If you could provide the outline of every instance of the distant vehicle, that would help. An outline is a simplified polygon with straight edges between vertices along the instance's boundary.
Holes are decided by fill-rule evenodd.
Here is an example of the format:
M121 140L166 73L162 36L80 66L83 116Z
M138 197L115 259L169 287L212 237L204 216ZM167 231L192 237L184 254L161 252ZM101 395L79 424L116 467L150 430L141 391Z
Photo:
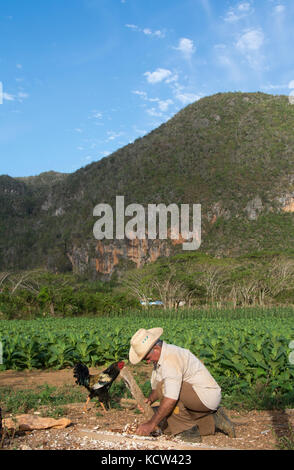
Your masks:
M162 306L164 305L162 301L156 300L158 301L151 301L153 300L148 301L144 301L140 300L140 304L144 306Z

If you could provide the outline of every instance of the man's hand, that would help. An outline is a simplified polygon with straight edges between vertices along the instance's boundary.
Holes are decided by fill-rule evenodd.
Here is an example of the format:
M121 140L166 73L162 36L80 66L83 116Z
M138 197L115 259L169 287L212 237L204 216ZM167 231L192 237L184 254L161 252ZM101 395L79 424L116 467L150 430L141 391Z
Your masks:
M153 403L150 399L151 398L147 398L143 401L147 404L150 405ZM139 405L141 404L137 404L138 409L143 413L144 413L144 410L142 406Z
M157 391L153 389L148 398L145 398L144 402L149 405L152 405L153 402L157 400L158 396ZM143 413L144 413L144 409L138 404L137 406L139 410Z
M143 436L147 436L150 435L151 432L154 431L155 427L152 423L148 422L147 422L138 426L137 431L136 429L136 434Z
M177 402L177 400L175 400L165 397L164 396L160 403L160 406L158 410L154 415L148 422L144 423L137 428L136 433L137 434L146 436L156 429L156 427L162 419L168 416L173 410Z

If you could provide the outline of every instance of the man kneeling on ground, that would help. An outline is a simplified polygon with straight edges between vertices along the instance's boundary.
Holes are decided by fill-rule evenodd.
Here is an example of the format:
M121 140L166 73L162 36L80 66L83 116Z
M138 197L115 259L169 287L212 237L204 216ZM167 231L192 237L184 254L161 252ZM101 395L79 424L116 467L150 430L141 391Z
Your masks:
M142 329L138 330L131 339L131 345L129 353L129 359L132 364L138 364L142 359L148 363L153 362L154 367L151 378L152 391L145 401L150 405L160 399L160 407L152 407L155 412L153 418L137 427L136 434L146 436L151 434L158 426L164 434L177 435L184 441L201 442L201 436L215 434L216 431L221 431L231 437L235 437L234 425L219 406L221 399L221 389L208 370L200 360L188 350L177 346L168 344L159 339L163 332L163 328L153 328L148 330Z

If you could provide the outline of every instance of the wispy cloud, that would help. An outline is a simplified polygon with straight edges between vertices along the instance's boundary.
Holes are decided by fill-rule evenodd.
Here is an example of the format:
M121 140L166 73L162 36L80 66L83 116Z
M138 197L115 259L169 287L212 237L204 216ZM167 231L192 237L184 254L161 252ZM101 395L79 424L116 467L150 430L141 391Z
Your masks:
M288 88L288 85L284 84L268 84L266 85L262 85L261 88L263 90L270 91L286 89ZM294 82L293 80L293 84L294 86Z
M146 112L150 115L160 117L158 116L163 116L163 113L167 112L169 107L174 104L172 99L169 98L164 100L157 97L155 98L150 98L146 92L144 91L140 91L136 90L132 92L139 96L145 101L152 103L156 103L157 107L157 108L154 106L151 108L146 109Z
M103 114L99 111L95 110L93 110L88 118L88 119L93 120L101 120L103 118Z
M285 12L286 11L286 7L284 5L280 4L278 6L277 4L274 8L274 13L279 15Z
M187 105L194 102L199 100L199 99L203 96L198 94L178 91L179 92L176 92L175 96L183 105Z
M165 32L161 30L152 30L149 28L142 28L134 24L127 24L124 26L134 31L143 33L144 34L151 37L164 38L165 36Z
M236 51L242 54L246 59L249 66L253 69L257 71L262 69L264 65L264 60L265 58L262 53L262 48L265 42L265 37L263 31L260 29L251 29L243 32L239 37L235 44Z
M159 100L158 103L159 108L162 112L166 112L168 110L169 106L173 104L173 101L170 99L166 99L168 100Z
M16 94L6 93L8 92L3 91L3 87L2 89L2 100L11 101L16 101L22 103L24 99L28 98L29 96L29 94L22 91L20 91Z
M236 6L234 7L230 7L230 8L227 12L224 18L224 21L228 23L234 23L246 17L254 12L254 8L252 7L251 3L245 1L240 3Z
M12 95L8 93L4 92L2 92L2 99L5 100L10 101L14 101L15 99L16 98Z
M23 102L23 100L29 97L29 94L25 92L20 92L17 94L17 98L19 102Z
M255 29L244 32L244 33L240 36L236 44L236 48L241 51L241 52L246 53L250 51L257 51L261 48L264 43L264 35L262 31L260 30L253 30Z
M109 141L115 140L120 137L124 135L124 132L118 132L112 131L108 131L107 133L108 137L106 141L108 142Z
M181 38L177 47L173 48L176 50L180 51L183 55L185 59L190 59L196 50L196 48L194 45L193 40L192 40L188 38Z

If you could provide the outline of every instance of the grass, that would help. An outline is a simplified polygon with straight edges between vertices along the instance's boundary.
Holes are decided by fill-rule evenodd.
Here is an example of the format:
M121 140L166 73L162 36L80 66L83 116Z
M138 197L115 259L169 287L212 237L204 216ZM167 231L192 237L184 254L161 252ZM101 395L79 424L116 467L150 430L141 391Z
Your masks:
M70 403L82 402L85 400L84 395L79 389L74 388L71 386L56 387L45 385L33 390L30 389L26 390L14 390L10 387L0 387L0 399L1 407L5 412L14 414L18 413L28 413L29 411L36 410L45 405L55 409L61 410L60 406Z
M74 387L67 385L60 387L44 385L35 389L21 390L15 390L10 387L0 387L0 399L1 407L6 413L19 414L38 410L46 405L46 416L58 417L64 415L63 406L72 403L84 403L88 393L84 387ZM279 393L278 389L273 393L271 389L264 383L258 382L253 386L245 389L239 389L236 380L225 378L216 378L222 389L222 405L229 409L237 409L246 411L255 410L284 410L287 408L293 408L294 400L294 390L287 393ZM121 409L120 402L120 398L133 398L122 379L113 383L110 392L110 405L112 409ZM151 391L151 384L149 379L146 380L146 373L139 371L134 373L134 377L144 396L147 398ZM94 397L93 402L97 401Z
M278 442L277 445L278 450L294 450L294 430L292 426L289 426L288 430L284 436L280 437L278 437L277 442Z
M230 383L225 381L219 385L226 388L223 393L222 405L227 409L243 411L260 410L265 410L272 411L272 431L274 435L277 449L282 450L294 450L294 431L289 423L285 409L293 407L294 399L294 391L279 396L278 390L274 397L265 384L257 383L252 387L245 390L238 389L235 383ZM85 398L88 392L82 387L74 387L67 385L60 387L44 385L34 389L22 390L15 390L10 387L0 387L0 405L5 415L10 414L15 415L39 410L41 416L51 417L57 419L67 414L64 405L72 403L85 403ZM110 393L111 397L110 405L112 410L120 411L122 409L119 402L121 398L132 398L122 379L113 383ZM138 370L134 372L134 376L144 395L147 397L151 390L150 380L146 380L146 371L142 371L138 366ZM276 410L281 410L280 415L284 413L285 417L284 422L285 426L282 430L274 418ZM6 433L4 437L9 444L10 448L13 444L14 434ZM95 414L97 418L104 416L97 402L97 410ZM135 415L142 413L136 408L134 411ZM95 399L91 401L94 403Z
M265 383L257 382L254 386L244 388L246 389L241 390L228 383L224 383L220 380L218 380L223 392L222 397L222 404L229 409L236 409L248 411L255 410L284 410L287 408L293 408L294 404L294 391L286 393L280 393L278 389L273 392L271 388Z

